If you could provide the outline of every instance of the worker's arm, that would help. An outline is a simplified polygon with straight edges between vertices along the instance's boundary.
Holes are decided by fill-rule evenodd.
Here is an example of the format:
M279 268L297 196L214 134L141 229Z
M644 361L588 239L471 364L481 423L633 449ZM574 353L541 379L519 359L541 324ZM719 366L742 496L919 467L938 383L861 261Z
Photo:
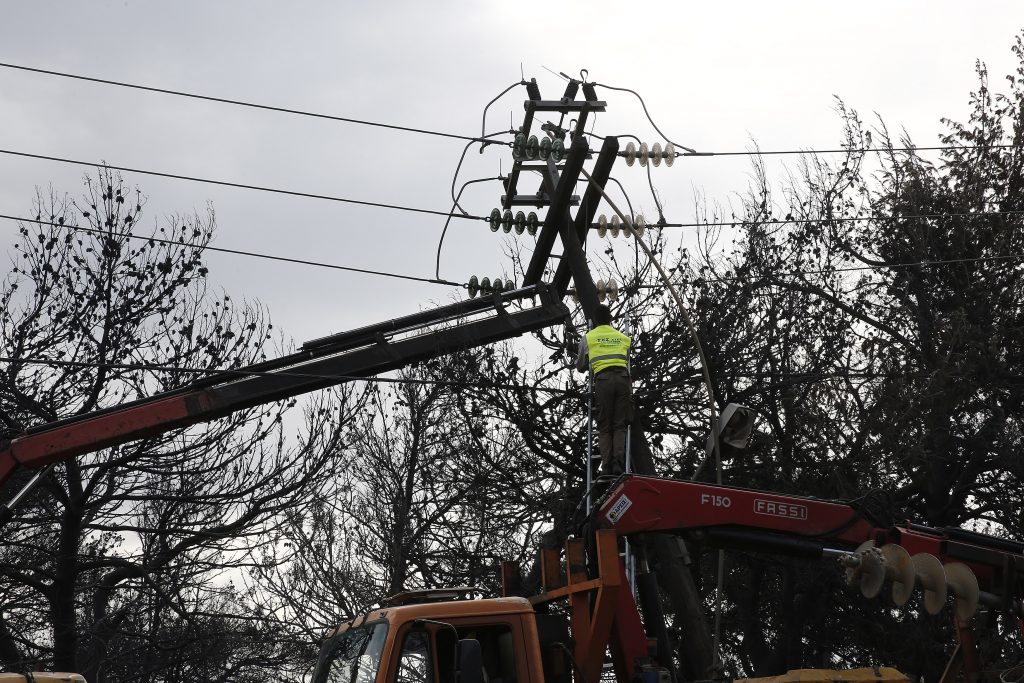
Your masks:
M585 334L581 339L575 364L576 369L580 372L586 372L589 367L588 357L589 353L587 342Z

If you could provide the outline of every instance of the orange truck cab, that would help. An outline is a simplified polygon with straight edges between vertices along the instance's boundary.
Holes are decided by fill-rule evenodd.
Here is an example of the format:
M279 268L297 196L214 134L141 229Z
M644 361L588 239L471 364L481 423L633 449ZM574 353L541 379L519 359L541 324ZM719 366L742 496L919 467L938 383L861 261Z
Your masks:
M544 683L568 683L571 677L560 652L569 645L565 619L557 615L537 614L527 599L516 597L469 600L451 600L451 591L418 591L399 595L385 601L385 605L340 626L324 641L313 677L313 683Z

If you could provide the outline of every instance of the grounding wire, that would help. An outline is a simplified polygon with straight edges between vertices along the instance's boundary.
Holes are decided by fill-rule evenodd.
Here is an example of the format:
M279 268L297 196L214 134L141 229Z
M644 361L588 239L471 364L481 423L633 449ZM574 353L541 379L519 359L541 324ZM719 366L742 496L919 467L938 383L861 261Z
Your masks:
M204 251L211 251L289 263L379 276L435 284L465 288L463 284L438 278L428 278L375 270L280 256L231 248L206 245L201 247ZM177 246L198 247L198 245L185 242L152 236L141 235L129 232L116 232L100 229L69 224L4 214L0 214L0 219L31 223L106 236L142 240Z
M504 389L576 396L579 393L570 390L514 384L497 384L415 379L392 378L388 377L309 373L297 371L260 371L236 369L188 368L173 365L98 363L51 359L28 359L0 356L0 362L11 364L39 365L61 367L77 367L91 369L113 369L159 371L186 374L215 375L230 375L240 377L287 377L347 381L360 381L374 383L413 384L440 386ZM179 389L188 389L187 385Z
M492 144L496 143L479 138L457 134L346 117L231 99L193 93L80 75L20 65L0 62L0 67L85 81L200 100L229 104L245 107L355 124L377 127L454 139L485 142Z
M453 217L476 220L487 220L487 217L458 214L436 210L413 207L311 193L211 179L113 165L105 163L98 163L53 156L35 154L4 149L0 149L0 153L9 155L90 167L104 168L126 172L229 187L307 198L427 214Z

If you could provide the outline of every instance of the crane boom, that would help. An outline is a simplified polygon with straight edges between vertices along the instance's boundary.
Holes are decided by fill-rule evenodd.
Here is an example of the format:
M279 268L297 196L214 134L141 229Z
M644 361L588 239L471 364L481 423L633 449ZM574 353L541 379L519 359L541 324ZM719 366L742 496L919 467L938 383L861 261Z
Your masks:
M182 389L155 395L135 402L38 426L0 445L0 486L19 468L38 468L89 452L222 417L236 411L399 368L440 355L511 338L558 323L568 317L568 310L543 283L486 298L469 300L308 342L297 353L202 379ZM540 305L514 312L507 309L508 303L540 295ZM473 314L479 317L463 322L456 321Z

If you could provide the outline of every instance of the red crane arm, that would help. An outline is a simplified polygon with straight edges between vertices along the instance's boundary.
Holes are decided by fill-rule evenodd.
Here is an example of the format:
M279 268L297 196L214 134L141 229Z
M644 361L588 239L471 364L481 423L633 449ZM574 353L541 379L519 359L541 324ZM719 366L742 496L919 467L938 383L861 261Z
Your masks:
M599 505L594 521L597 526L612 528L620 535L648 532L676 532L695 540L725 547L746 549L809 557L821 557L826 549L851 549L866 541L873 541L879 546L889 543L900 544L909 554L930 553L945 563L962 562L972 569L982 590L992 591L1009 601L1024 595L1024 544L956 528L935 529L915 524L892 525L873 520L858 502L839 502L696 482L628 475L618 482Z
M855 545L886 532L871 523L849 504L734 487L642 476L627 476L608 496L598 513L599 524L613 528L621 535L652 531L671 531L702 530L717 527L738 527L810 537Z
M393 370L439 355L510 338L563 321L569 312L544 284L486 298L469 300L306 343L299 352L271 361L241 368L193 384L180 391L161 394L132 403L34 428L0 446L0 486L19 468L37 468L96 450L218 418L238 410L277 401L358 378ZM540 294L541 305L514 312L507 311L505 303ZM491 314L464 321L465 316Z

